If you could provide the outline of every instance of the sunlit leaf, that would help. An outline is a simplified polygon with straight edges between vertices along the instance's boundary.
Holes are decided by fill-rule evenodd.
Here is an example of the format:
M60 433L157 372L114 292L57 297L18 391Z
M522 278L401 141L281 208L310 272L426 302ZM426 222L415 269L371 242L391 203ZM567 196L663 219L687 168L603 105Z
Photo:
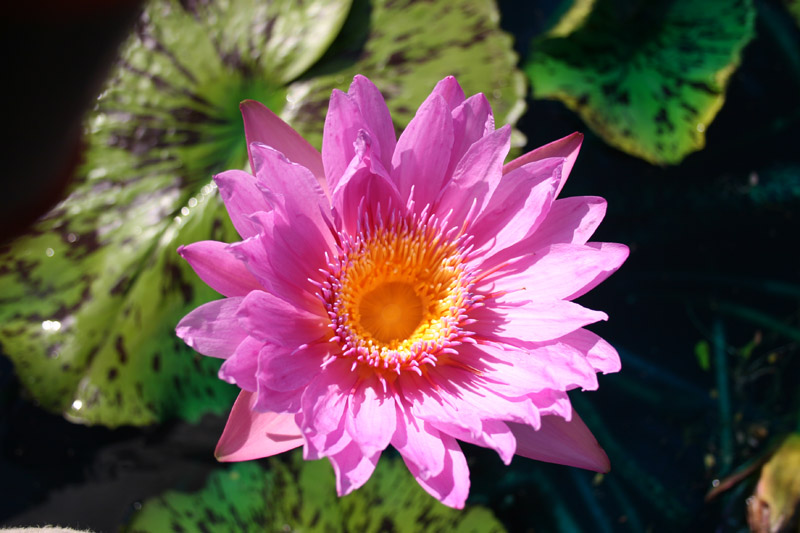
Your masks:
M189 309L218 296L204 285L174 252L178 245L204 239L235 240L235 233L210 181L212 174L229 167L243 167L247 158L238 102L245 98L257 98L280 110L285 100L282 83L318 59L339 30L349 9L350 1L307 0L303 2L239 0L229 9L218 3L151 2L148 6L86 124L88 147L84 164L67 197L26 234L0 251L0 340L3 352L10 356L22 383L44 408L64 412L74 420L90 423L143 425L175 415L195 420L202 412L228 410L235 390L215 377L219 362L197 356L174 337L174 325Z
M255 462L237 463L229 469L212 473L204 489L193 493L172 491L144 503L141 510L134 515L127 532L180 531L188 533L207 531L285 531L333 533L357 531L361 533L440 531L488 533L505 531L489 510L476 506L460 511L446 507L424 492L414 480L401 460L382 458L367 485L342 498L336 496L334 475L328 461L303 461L300 453L294 453L288 465L276 460L269 461L267 470Z
M751 530L756 533L791 533L800 530L800 433L795 433L788 436L773 456L763 467L754 496L748 500L748 520Z
M351 0L259 1L253 0L186 2L160 0L149 3L86 122L87 151L84 164L66 198L22 237L0 249L0 349L13 360L20 380L36 402L79 422L112 426L149 424L176 416L194 420L204 413L229 410L235 390L215 377L219 362L196 355L174 337L174 326L190 309L219 296L204 285L174 252L179 245L205 239L238 240L209 178L216 172L248 164L238 102L247 98L263 101L318 146L331 88L347 86L357 71L371 77L386 95L400 129L437 81L448 74L456 74L468 92L485 91L494 105L499 122L515 121L523 109L524 79L516 69L511 37L499 30L497 9L490 0L460 0L454 3L360 2L351 11ZM341 31L331 53L322 56Z
M347 42L340 49L333 48L329 62L322 62L322 68L312 70L315 78L294 85L289 98L299 104L288 113L293 124L319 124L324 120L329 94L333 88L345 89L356 73L364 73L380 88L386 98L396 125L400 130L407 125L419 105L438 81L448 75L455 75L467 94L484 92L493 108L497 125L515 123L524 110L525 79L515 67L517 60L511 36L499 29L499 14L494 1L478 0L459 0L424 2L409 0L376 0L370 3L355 2L352 16L341 33ZM321 130L309 135L309 140L318 145L321 138ZM524 138L517 131L515 145L524 144Z
M556 12L551 15L551 22L548 26L549 28L546 32L547 37L563 37L568 35L579 28L586 20L593 9L596 0L563 0L558 6Z
M563 37L544 37L533 42L529 61L525 67L536 98L558 99L577 112L589 126L608 143L622 150L656 164L677 164L688 154L704 147L706 130L723 104L728 79L739 63L742 50L754 35L754 9L751 0L698 2L693 0L621 2L614 0L597 0L594 9L579 29Z

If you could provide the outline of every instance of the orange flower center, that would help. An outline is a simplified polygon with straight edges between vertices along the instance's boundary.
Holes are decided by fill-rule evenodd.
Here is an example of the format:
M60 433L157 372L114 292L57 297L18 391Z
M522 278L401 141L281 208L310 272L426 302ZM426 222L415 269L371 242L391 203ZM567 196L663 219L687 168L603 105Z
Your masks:
M435 220L422 223L401 222L389 227L380 226L349 240L345 238L341 255L331 267L328 283L331 289L323 294L335 334L342 347L342 355L376 366L397 370L435 361L440 351L461 337L461 324L472 302L470 292L470 276L464 264L463 238L447 239Z

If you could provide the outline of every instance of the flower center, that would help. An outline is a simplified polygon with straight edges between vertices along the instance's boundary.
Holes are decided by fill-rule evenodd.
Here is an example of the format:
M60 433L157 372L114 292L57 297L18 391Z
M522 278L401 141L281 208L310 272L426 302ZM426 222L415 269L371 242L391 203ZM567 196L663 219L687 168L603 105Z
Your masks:
M399 282L384 282L363 296L359 304L360 324L367 334L383 344L406 339L413 334L422 321L423 315L423 304L422 300L409 283Z
M341 247L339 257L329 264L329 275L320 295L325 302L334 332L334 341L338 341L342 349L341 356L354 358L369 365L398 371L434 362L443 350L457 343L464 335L461 326L473 301L470 291L472 277L465 265L464 237L449 238L435 220L397 222L388 226L380 224L356 236L340 235Z

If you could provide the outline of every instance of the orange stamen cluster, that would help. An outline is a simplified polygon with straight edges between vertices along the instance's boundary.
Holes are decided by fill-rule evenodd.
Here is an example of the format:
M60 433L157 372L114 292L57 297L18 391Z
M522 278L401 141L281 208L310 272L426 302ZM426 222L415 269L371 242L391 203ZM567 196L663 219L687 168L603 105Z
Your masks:
M468 237L456 234L456 229L444 230L445 223L424 214L361 226L368 228L353 236L340 234L340 249L338 257L329 262L326 281L321 284L320 296L325 303L334 333L333 340L341 345L341 357L353 358L354 362L392 371L411 370L421 374L420 365L433 364L442 353L454 353L454 346L471 334L462 328L467 320L467 313L477 300L471 292L473 275L466 266Z

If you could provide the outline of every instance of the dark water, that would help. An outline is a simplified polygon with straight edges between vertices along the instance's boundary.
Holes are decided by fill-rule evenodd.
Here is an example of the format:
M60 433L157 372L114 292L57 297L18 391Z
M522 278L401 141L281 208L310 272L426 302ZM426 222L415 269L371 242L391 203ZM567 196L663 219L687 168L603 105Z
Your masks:
M800 323L800 97L800 72L789 63L787 48L800 51L800 33L777 2L758 2L757 36L745 50L742 65L731 78L726 103L708 130L706 148L675 167L658 168L608 147L558 102L531 101L519 125L533 148L579 129L588 135L563 196L594 194L608 199L609 212L594 239L629 244L632 256L617 274L580 300L586 306L605 310L612 319L593 329L620 349L624 371L600 378L600 391L576 395L575 405L609 453L613 471L600 481L590 473L518 459L506 469L493 452L465 445L472 472L471 502L489 506L511 531L556 531L561 523L555 516L562 511L586 531L746 531L744 499L752 493L756 477L750 476L717 499L706 503L703 498L714 482L765 453L778 438L797 427L800 410L800 340L788 331ZM197 489L216 463L210 453L225 421L209 415L198 425L175 423L151 428L110 430L77 426L39 409L26 399L7 359L0 359L0 526L48 522L113 532L143 499L173 488ZM60 80L69 90L51 95L66 105L81 106L103 69L103 60L85 53L74 60L87 68ZM523 22L540 16L534 6L505 0L500 3L505 28L516 36L521 53L535 28ZM29 37L28 63L17 72L23 82L39 83L49 62ZM72 22L27 23L4 34L10 47L23 32L47 32L51 24L66 32ZM93 29L109 50L119 37L98 20ZM702 369L694 352L701 340L711 346L710 368ZM23 147L19 153L10 153L11 169L36 151ZM68 129L75 117L62 117L59 128ZM14 125L22 129L35 127L22 119ZM742 355L747 344L754 343L748 357ZM9 205L23 201L24 190ZM117 34L126 25L116 21Z

